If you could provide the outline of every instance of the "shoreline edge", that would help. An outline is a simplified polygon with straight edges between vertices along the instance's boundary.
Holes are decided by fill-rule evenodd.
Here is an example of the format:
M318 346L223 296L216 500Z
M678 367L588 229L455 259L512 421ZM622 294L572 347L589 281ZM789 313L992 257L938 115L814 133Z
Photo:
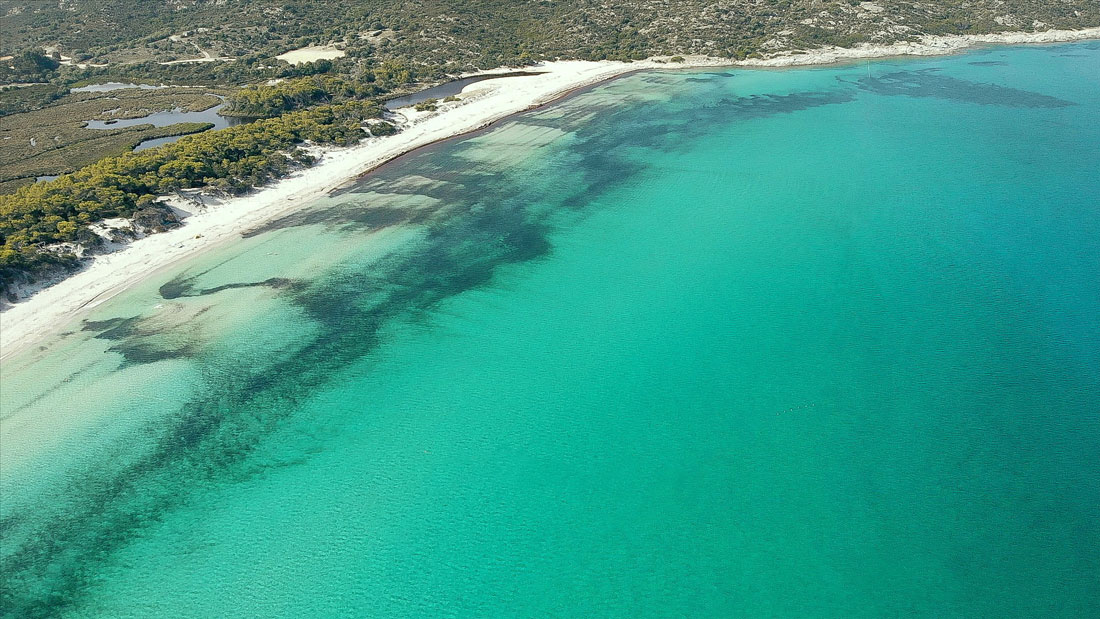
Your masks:
M639 70L671 70L710 67L757 68L803 67L902 56L931 56L957 53L977 46L1061 43L1100 38L1100 27L1077 30L1056 30L978 35L927 36L916 42L785 52L766 58L737 61L705 57L688 57L682 64L653 59L634 62L602 61L550 61L537 66L541 73L535 75L481 80L465 88L461 102L430 114L407 113L400 132L393 136L369 138L352 147L319 149L320 162L247 195L228 199L218 207L188 216L181 227L139 239L114 252L96 256L87 267L0 310L0 360L7 359L60 330L72 320L150 276L192 256L238 238L241 233L319 199L379 167L423 147L479 131L513 115L557 101L580 90ZM187 205L169 200L176 208Z

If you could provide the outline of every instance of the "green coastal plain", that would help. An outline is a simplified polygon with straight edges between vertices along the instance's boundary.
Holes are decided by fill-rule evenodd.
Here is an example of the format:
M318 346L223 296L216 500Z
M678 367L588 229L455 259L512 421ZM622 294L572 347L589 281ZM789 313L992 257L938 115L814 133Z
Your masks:
M423 150L224 246L153 276L69 326L63 334L2 364L3 613L11 617L598 616L637 617L1086 617L1100 614L1100 473L1100 322L1100 183L1100 44L985 49L961 56L782 71L651 71L632 74L472 136Z

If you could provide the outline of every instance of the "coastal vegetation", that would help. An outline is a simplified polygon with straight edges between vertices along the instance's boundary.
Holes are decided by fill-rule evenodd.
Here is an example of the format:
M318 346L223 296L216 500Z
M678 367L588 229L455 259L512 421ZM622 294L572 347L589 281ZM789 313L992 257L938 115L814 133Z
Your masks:
M385 62L373 70L358 70L355 76L314 75L283 78L242 88L216 87L184 87L124 88L105 91L80 91L70 89L88 82L83 80L66 85L45 84L4 88L0 95L0 193L10 193L15 187L31 182L36 177L71 172L102 157L118 155L149 139L192 133L210 128L206 123L182 122L166 127L147 125L113 128L108 124L116 121L140 118L159 112L198 112L225 103L218 111L220 115L245 119L268 118L290 111L337 102L375 98L420 79L434 79L439 74L414 70L401 62ZM115 80L126 83L157 82L121 74ZM103 121L94 129L87 126L88 121Z
M167 209L156 201L157 196L185 188L207 187L230 194L241 193L285 174L294 166L312 164L313 157L301 147L304 143L346 145L357 143L365 134L362 124L373 119L372 132L393 128L380 119L383 108L373 101L351 101L292 112L217 131L187 136L174 143L104 159L52 181L20 187L13 194L0 197L0 287L39 276L58 264L70 264L76 257L64 251L47 251L48 247L61 243L96 244L96 239L87 226L108 217L132 217L139 213Z
M435 98L429 98L414 105L414 109L417 111L435 111L438 109L438 105L439 101Z
M393 135L397 128L382 119L381 96L431 74L397 61L387 61L372 69L358 70L355 76L305 75L234 89L188 88L125 89L102 92L69 92L36 109L3 117L0 191L0 221L0 290L7 290L14 282L35 280L57 266L74 264L73 243L90 249L100 241L87 227L105 218L148 216L157 212L170 219L169 210L155 199L180 189L201 187L228 194L240 194L314 161L302 145L351 145L368 136ZM250 122L218 131L201 133L211 126L207 123L178 123L163 127L141 124L131 127L88 129L82 119L103 121L142 117L163 110L200 111L223 102L221 115L242 117ZM196 133L175 142L137 152L128 152L145 139ZM35 176L61 175L59 179L33 183Z
M31 182L38 176L54 176L74 171L103 157L124 154L145 140L199 132L213 127L212 123L187 121L161 127L145 124L116 126L117 121L143 118L153 113L170 111L195 112L206 110L220 104L223 96L233 91L222 89L164 88L149 90L132 88L102 92L76 91L54 97L38 108L5 114L0 121L0 193L8 193L17 186ZM97 129L87 126L90 121L99 121Z
M307 77L284 81L273 85L256 85L241 89L230 97L225 108L220 112L224 115L254 118L267 118L280 115L286 112L309 107L319 104L356 99L364 99L382 94L388 90L379 85L377 76L371 72L363 81L356 82L330 76Z
M107 156L118 156L129 152L146 140L203 132L212 127L212 123L194 122L185 122L162 127L145 124L104 131L87 130L80 127L80 123L67 123L50 128L47 132L56 139L45 143L56 147L40 150L21 147L30 143L26 134L41 134L41 128L17 129L0 133L17 135L21 146L0 149L0 193L10 193L20 186L34 182L37 177L56 176L74 171ZM44 143L39 137L38 144Z
M0 83L6 84L24 82L46 82L55 77L61 64L59 60L36 49L25 49L7 58L5 62L0 62Z

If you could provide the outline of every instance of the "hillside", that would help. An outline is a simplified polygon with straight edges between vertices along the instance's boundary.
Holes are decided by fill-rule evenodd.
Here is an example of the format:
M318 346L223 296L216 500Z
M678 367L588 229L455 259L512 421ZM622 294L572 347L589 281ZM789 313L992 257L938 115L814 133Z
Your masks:
M144 70L186 73L182 68L213 73L217 58L235 59L234 64L259 72L282 52L307 45L332 43L346 51L345 66L362 59L400 59L413 63L468 68L484 68L543 58L628 59L660 54L702 54L731 57L828 44L846 46L864 41L888 42L925 34L974 33L1055 28L1070 29L1100 24L1100 4L1091 0L938 0L934 2L827 0L644 0L611 3L594 0L434 0L397 2L316 0L66 0L56 3L0 0L0 26L5 34L0 49L7 56L25 49L48 48L75 62L113 66L140 63L177 62Z

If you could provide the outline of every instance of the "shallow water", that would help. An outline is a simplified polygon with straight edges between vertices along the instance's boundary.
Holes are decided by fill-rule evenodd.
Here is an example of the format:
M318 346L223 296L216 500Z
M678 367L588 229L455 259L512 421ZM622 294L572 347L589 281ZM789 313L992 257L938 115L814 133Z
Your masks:
M46 346L4 362L0 440L5 610L14 616L208 617L215 616L1093 616L1100 613L1100 470L1100 209L1100 45L992 49L964 56L801 70L637 73L502 124L488 133L423 150L367 177L356 186L150 280L99 308Z

